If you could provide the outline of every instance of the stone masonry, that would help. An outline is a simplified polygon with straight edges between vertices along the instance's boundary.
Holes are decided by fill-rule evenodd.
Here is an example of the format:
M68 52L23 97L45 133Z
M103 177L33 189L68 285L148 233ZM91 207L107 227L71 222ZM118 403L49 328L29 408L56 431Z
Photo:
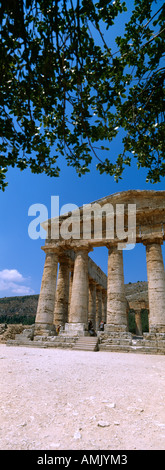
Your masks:
M34 343L45 340L49 337L49 343L59 344L59 338L67 342L69 337L75 340L81 335L87 335L88 320L91 319L93 324L97 331L101 320L105 323L104 332L98 332L100 350L119 350L144 352L165 353L165 274L161 247L165 238L165 191L130 190L108 196L78 209L72 219L75 230L71 237L54 239L50 237L52 223L56 223L55 219L42 224L44 228L48 227L46 242L42 248L45 252L46 256L34 331ZM131 233L133 233L133 226L129 217L129 207L134 204L136 209L135 243L143 243L146 248L146 256L148 283L149 315L149 333L145 333L138 343L129 332L127 319L128 307L125 295L123 267L123 249L127 243L131 243ZM106 245L107 251L108 277L92 260L89 255L93 248ZM138 334L142 335L140 313L137 309L135 313ZM59 217L59 224L63 233L64 222L69 224L68 213ZM62 328L57 340L54 332L56 323L61 324ZM89 230L90 210L92 214L91 233ZM100 236L100 222L102 222L102 236ZM80 222L79 230L77 229L76 220ZM120 219L116 216L120 210ZM94 212L97 205L100 209ZM113 230L116 226L116 230L113 237ZM121 230L121 221L123 221L123 227ZM124 206L124 213L121 211ZM107 226L109 231L107 236Z

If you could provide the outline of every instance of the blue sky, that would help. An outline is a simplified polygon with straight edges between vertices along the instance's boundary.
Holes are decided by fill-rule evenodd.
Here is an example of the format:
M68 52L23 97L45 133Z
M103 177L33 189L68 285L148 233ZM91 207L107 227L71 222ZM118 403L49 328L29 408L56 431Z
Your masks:
M28 228L30 221L34 218L28 216L28 210L31 205L37 203L44 204L47 208L49 216L51 208L51 196L59 196L60 209L64 204L71 203L79 206L116 192L131 189L151 189L160 190L165 189L165 182L154 185L145 183L145 170L137 170L135 165L125 171L124 179L118 183L114 182L113 177L106 175L100 175L95 168L96 162L93 161L90 173L80 178L76 174L74 170L61 161L62 172L60 178L52 179L44 175L32 175L29 169L22 172L17 169L10 169L7 176L9 184L5 192L0 194L0 218L1 222L0 239L1 252L0 263L0 297L9 296L35 294L39 294L44 264L45 255L41 248L44 244L44 239L32 240L28 234ZM147 280L145 249L143 245L135 245L134 250L124 251L124 268L125 282L133 282ZM99 266L107 273L107 267L108 253L107 248L97 248L90 255ZM163 255L165 261L165 247L163 246Z
M51 200L51 196L59 196L60 209L65 204L71 203L80 206L106 196L113 193L130 189L142 189L165 190L165 180L155 185L145 182L146 174L145 169L137 170L136 166L136 162L125 170L123 178L119 183L116 183L113 178L107 175L100 175L96 168L97 160L93 159L90 173L79 178L73 168L67 167L66 163L60 156L59 163L61 170L61 177L53 179L44 175L34 175L28 170L21 171L17 169L9 169L7 176L8 186L4 192L0 192L0 219L1 223L0 238L0 297L33 294L39 294L44 264L45 255L41 248L44 244L44 240L31 240L28 234L28 227L32 218L28 216L28 210L31 205L37 203L43 204L47 207L50 218ZM130 282L145 281L147 280L145 249L144 245L136 245L134 249L129 251L124 251L124 274L126 283ZM107 269L108 253L107 248L97 248L90 255L99 266L107 273ZM116 138L111 147L110 152L112 156L117 155L121 150L120 146L121 144L120 138ZM117 35L123 28L123 21L120 19L117 27ZM162 247L163 255L165 262L165 246Z

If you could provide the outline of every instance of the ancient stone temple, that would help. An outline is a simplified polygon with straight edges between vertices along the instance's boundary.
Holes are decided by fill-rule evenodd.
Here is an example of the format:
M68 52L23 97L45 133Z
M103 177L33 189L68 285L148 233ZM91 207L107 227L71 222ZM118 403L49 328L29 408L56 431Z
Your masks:
M43 226L47 231L46 243L42 248L45 253L45 263L35 325L35 337L45 335L54 335L55 325L62 325L62 335L85 335L88 329L88 320L91 320L97 332L101 320L105 323L104 332L99 334L100 349L113 349L116 340L120 346L121 338L128 345L133 343L128 328L127 313L128 307L125 295L123 267L123 248L133 243L143 243L146 248L146 256L148 283L149 313L149 333L141 340L144 347L144 341L165 341L165 274L161 246L165 238L164 228L165 224L165 191L131 190L111 195L79 208L73 212L45 222ZM96 247L107 246L107 255L108 275L106 276L96 264L90 259L90 252ZM140 312L136 311L136 317L140 335ZM58 233L57 239L51 236Z
M47 246L43 248L46 253L45 263L37 311L35 326L35 336L38 335L54 334L56 326L60 325L68 332L79 334L83 334L87 330L88 320L92 321L93 325L96 329L103 318L106 319L107 276L103 272L88 255L88 251L82 248L75 253L72 251L67 250L63 252L59 251L59 254ZM57 273L57 265L58 267L58 276Z
M37 311L34 332L34 344L43 344L56 347L75 346L79 338L89 337L88 324L90 319L97 334L97 349L101 350L130 351L160 353L165 353L165 273L162 255L162 247L165 237L165 191L130 190L111 195L80 207L71 212L49 220L42 224L46 232L46 239L45 244L42 248L45 253L45 262ZM142 335L141 322L141 314L139 306L136 310L136 298L134 303L137 332L139 338L134 339L128 329L128 310L129 306L125 294L123 267L123 248L133 247L137 242L145 245L148 283L149 323L149 332ZM93 247L107 247L107 275L95 264L90 257ZM100 321L104 322L104 332L99 331ZM61 325L60 334L56 335L57 325Z

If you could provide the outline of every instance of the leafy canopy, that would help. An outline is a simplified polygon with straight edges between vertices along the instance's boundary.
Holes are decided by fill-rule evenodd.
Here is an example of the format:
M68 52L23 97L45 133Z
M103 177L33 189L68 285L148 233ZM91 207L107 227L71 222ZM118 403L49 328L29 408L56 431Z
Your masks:
M165 6L160 0L156 6L156 0L134 0L134 8L126 25L124 36L116 36L116 51L111 49L111 28L120 13L124 19L124 14L131 2L99 0L2 0L0 4L0 180L0 186L4 191L6 184L5 179L7 168L16 166L22 170L28 167L35 173L45 172L48 176L59 176L58 156L63 155L69 165L75 168L79 176L89 171L92 156L97 159L97 168L101 173L105 172L115 177L116 181L121 177L124 167L131 164L131 158L136 158L138 167L148 167L147 181L158 182L165 173L165 156L163 144L165 135L164 118L164 86L165 69L163 61L165 29L164 25L165 15ZM111 155L109 144L122 130L122 146L120 155Z

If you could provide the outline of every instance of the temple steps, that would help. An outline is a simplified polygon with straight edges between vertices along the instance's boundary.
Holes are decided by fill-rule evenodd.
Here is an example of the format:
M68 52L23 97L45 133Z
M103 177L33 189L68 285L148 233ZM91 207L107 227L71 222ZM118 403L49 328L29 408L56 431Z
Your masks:
M106 339L102 339L99 344L99 351L107 351L135 353L148 354L165 354L165 340L162 338L158 340L158 339L154 338L154 340L148 340L142 337L135 337L130 340L125 339L116 335L116 338L114 337Z
M140 354L161 354L165 355L165 333L154 334L150 333L144 333L142 337L133 336L129 333L112 332L108 336L107 334L98 332L98 336L96 337L85 336L69 335L62 333L58 336L36 336L32 341L32 329L25 329L21 334L16 334L14 339L8 339L6 343L9 346L21 346L45 348L57 348L87 351L98 351L123 352Z
M83 337L79 337L72 349L75 350L92 351L98 351L98 341L99 341L98 337L97 337L81 336Z

